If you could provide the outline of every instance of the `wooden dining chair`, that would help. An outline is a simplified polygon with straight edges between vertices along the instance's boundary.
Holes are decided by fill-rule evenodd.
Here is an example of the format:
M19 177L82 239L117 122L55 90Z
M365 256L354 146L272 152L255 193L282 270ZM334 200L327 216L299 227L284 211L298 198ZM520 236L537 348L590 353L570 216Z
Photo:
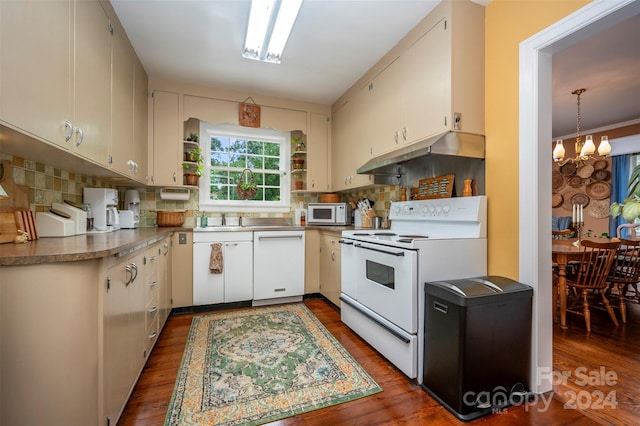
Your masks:
M590 240L582 240L581 245L583 250L581 260L576 273L566 275L566 283L568 291L567 312L585 316L586 331L591 332L591 307L601 307L596 304L590 304L588 300L594 297L600 299L604 308L609 314L615 326L619 325L614 311L606 295L608 276L621 242L598 242Z
M617 251L614 261L607 278L608 285L607 296L617 296L618 300L618 306L622 322L626 323L626 302L629 291L637 295L638 290L637 286L640 279L640 240L630 240L619 238L620 246Z

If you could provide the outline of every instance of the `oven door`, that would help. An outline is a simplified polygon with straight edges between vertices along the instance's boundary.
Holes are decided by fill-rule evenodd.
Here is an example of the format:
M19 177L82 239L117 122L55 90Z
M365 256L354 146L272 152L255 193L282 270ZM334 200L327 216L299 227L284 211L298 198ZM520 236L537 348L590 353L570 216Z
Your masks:
M353 262L342 267L348 268L355 267L352 276L355 280L357 288L355 296L356 300L374 312L411 334L416 334L418 330L418 293L417 289L418 257L417 251L391 247L376 244L361 242L355 242L353 246Z

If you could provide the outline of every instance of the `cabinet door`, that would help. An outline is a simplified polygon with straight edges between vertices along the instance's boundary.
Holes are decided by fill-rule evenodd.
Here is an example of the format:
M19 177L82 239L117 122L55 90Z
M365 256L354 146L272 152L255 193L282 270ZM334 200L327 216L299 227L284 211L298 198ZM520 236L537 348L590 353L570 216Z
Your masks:
M159 91L153 91L153 140L152 155L153 159L151 162L153 169L150 173L151 177L151 184L161 186L172 186L179 185L179 179L178 166L180 158L179 150L181 141L179 119L179 97L178 93Z
M143 66L137 58L134 59L134 142L133 159L137 165L134 175L134 179L142 183L148 183L147 179L148 163L147 159L148 151L148 78Z
M224 303L224 275L211 273L209 269L211 250L211 243L193 243L193 305L203 305L220 303Z
M340 258L341 254L339 243L339 236L328 234L322 234L321 241L320 280L320 292L333 303L339 307L340 303L341 262Z
M398 147L402 142L405 134L402 119L401 111L403 107L402 100L402 92L401 88L404 84L401 61L397 59L375 77L370 86L370 110L371 116L370 123L371 129L370 140L373 155L389 151Z
M224 243L224 303L253 300L253 251L252 242L248 241L241 241L239 242L230 242Z
M260 126L263 128L270 128L285 132L297 130L307 133L307 111L302 111L272 107L261 107L261 122Z
M141 330L136 330L136 313L132 314L132 306L135 302L131 294L134 285L132 280L136 273L132 266L134 264L139 267L138 273L142 272L141 264L128 258L108 268L107 277L108 284L105 289L104 306L104 344L105 416L111 419L114 424L127 401L128 396L137 377L137 367L142 364L138 361L142 349ZM137 279L136 290L142 287L144 279ZM141 314L142 307L138 308Z
M310 127L309 136L307 140L307 190L312 191L329 191L328 172L328 144L330 125L328 116L324 114L310 113Z
M370 156L370 147L367 141L362 141L362 135L371 123L365 112L366 108L368 88L362 89L333 115L331 165L332 163L332 190L336 191L360 187L370 183L369 176L356 174L356 170L365 163Z
M302 296L304 292L304 268L305 252L304 231L270 231L268 232L254 232L254 300L296 296Z
M113 102L111 155L111 165L116 171L133 177L134 171L133 163L134 159L134 92L135 88L134 79L134 54L124 31L115 29L113 39L113 58L112 62L113 76L112 98Z
M108 156L111 137L111 37L109 19L98 1L76 1L75 6L74 107L74 118L73 122L76 128L74 138L75 152L79 155L97 162L103 165L108 165Z
M238 103L229 101L204 97L184 95L184 111L183 116L185 121L191 118L197 119L212 124L233 123L237 124L238 120L239 108Z
M452 128L450 121L451 102L450 79L451 71L450 36L445 28L443 20L431 29L408 50L402 57L402 66L405 72L403 80L405 83L403 89L404 125L407 135L405 143L412 143L430 136L447 131Z
M65 140L65 136L71 136L71 128L65 128L65 120L73 121L72 94L72 29L73 5L70 0L58 1L0 1L0 38L2 44L0 54L0 120L21 130L67 149L72 145Z
M159 309L160 329L163 327L170 313L172 305L172 300L171 271L172 243L170 238L166 238L161 244L160 249L160 260L158 268L159 292Z

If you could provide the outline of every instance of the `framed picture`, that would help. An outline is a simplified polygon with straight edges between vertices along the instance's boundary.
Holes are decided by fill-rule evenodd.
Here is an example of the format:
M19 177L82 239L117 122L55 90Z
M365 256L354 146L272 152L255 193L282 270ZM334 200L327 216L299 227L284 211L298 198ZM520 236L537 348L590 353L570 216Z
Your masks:
M247 127L260 128L260 106L253 104L245 103L241 103L239 109L239 125Z

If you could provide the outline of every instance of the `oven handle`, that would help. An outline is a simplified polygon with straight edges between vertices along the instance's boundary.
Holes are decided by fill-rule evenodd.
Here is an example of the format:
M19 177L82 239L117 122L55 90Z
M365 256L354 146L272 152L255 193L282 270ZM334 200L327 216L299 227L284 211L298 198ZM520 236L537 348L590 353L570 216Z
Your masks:
M403 252L393 252L380 249L361 245L362 244L354 244L354 247L362 248L365 249L395 256L403 256L406 254Z
M340 296L340 300L348 305L381 327L406 344L410 344L410 340L404 336L380 321L376 318L371 316L365 311L346 298Z

